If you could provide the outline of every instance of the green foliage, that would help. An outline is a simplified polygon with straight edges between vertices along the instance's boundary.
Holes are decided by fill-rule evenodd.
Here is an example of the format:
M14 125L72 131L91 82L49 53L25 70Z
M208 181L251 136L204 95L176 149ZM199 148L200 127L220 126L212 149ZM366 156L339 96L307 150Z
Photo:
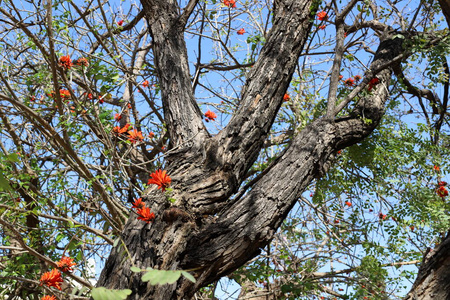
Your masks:
M91 291L92 298L95 300L125 300L129 294L130 295L132 291L128 289L122 290L113 290L107 289L103 287L98 287L100 288L93 288Z
M182 275L187 279L192 282L196 282L195 278L189 273L187 271L179 270L165 270L149 269L143 270L139 268L135 267L131 267L131 271L138 273L141 272L145 272L141 279L141 280L145 282L149 281L151 285L156 285L171 284L175 283L180 277Z

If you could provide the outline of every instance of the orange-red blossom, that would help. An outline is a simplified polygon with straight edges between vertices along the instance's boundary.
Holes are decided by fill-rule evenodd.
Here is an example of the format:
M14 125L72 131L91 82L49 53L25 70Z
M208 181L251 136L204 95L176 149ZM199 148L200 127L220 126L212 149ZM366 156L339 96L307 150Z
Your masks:
M171 181L171 178L167 175L165 170L163 171L160 169L154 172L155 173L150 174L151 178L148 182L149 186L151 184L156 184L158 187L158 189L162 189L162 192L164 192L166 188L170 185Z
M73 262L74 259L72 258L63 256L59 262L57 262L57 265L59 269L63 272L73 272L73 271L72 267L76 265L77 264Z
M44 284L50 287L54 287L58 289L59 290L61 290L61 286L60 285L63 281L61 274L57 269L54 269L49 272L45 272L41 277L40 279L41 285L45 285Z
M217 115L213 112L209 110L204 114L206 119L204 120L207 122L211 121L215 121L215 118L217 118Z

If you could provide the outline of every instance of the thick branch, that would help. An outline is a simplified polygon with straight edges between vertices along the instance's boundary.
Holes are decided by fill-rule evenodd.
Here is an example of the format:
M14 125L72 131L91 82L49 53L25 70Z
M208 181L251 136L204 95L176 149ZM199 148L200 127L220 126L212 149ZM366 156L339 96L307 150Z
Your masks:
M170 135L170 143L172 147L179 146L188 140L196 136L202 131L206 132L202 120L202 114L195 100L191 84L186 46L184 39L184 25L183 20L188 18L188 12L192 12L191 6L196 2L191 0L190 5L183 15L179 16L179 9L177 1L155 0L141 0L153 40L153 50L155 59L155 63L161 88L165 121Z

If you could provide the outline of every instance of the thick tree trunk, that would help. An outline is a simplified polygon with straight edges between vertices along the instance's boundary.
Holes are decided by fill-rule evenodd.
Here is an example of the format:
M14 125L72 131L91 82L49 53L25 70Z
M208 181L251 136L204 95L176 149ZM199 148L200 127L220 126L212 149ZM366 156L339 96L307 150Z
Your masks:
M424 256L423 261L419 269L418 275L410 291L404 300L446 300L450 299L450 234L448 234L446 238L434 249L430 249Z
M257 62L248 76L242 95L241 105L226 127L218 135L211 137L198 121L200 117L191 92L186 80L189 76L182 34L172 36L166 47L158 46L169 32L177 28L176 1L144 0L143 4L154 36L156 65L160 70L161 87L172 92L162 94L166 121L168 125L173 149L168 157L166 170L173 180L173 196L177 201L173 206L158 189L149 189L144 197L147 204L156 215L155 221L149 225L131 216L122 235L123 243L112 250L97 285L117 289L132 288L133 294L127 299L190 299L198 289L233 271L260 253L260 249L266 246L298 198L314 179L324 174L336 151L361 140L373 131L383 115L385 102L389 95L386 83L390 81L391 71L386 69L377 74L381 82L370 95L361 99L353 115L340 119L317 119L298 134L283 154L254 181L236 194L244 179L246 173L254 162L277 113L308 34L315 11L312 0L294 0L278 1L272 29ZM194 284L182 278L172 285L153 286L140 280L141 274L131 273L130 266L168 270L191 270L198 281ZM401 52L401 40L395 39L382 42L371 67L385 65ZM180 60L173 60L178 52Z

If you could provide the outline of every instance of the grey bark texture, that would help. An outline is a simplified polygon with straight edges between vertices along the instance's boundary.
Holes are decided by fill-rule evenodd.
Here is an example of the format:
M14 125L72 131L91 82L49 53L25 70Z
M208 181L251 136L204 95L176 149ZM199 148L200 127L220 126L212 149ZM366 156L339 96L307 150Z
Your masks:
M170 136L171 150L167 158L166 170L172 178L173 196L178 201L172 206L157 189L150 188L143 197L156 216L154 223L148 224L130 216L122 235L123 244L113 248L97 285L115 289L131 289L134 293L127 299L190 299L198 289L233 271L260 253L261 249L267 245L299 197L312 181L325 173L337 151L362 140L374 130L383 116L385 101L389 98L388 84L393 71L389 68L383 69L376 76L381 80L368 96L362 98L348 116L336 119L326 118L317 119L292 138L290 145L259 177L246 187L241 187L246 174L256 159L281 105L299 56L307 40L316 11L312 0L292 0L278 1L272 28L257 61L248 75L241 97L240 105L227 126L215 136L211 136L203 125L200 112L192 92L181 18L176 0L141 0L153 39L155 61L161 86L164 115ZM141 274L134 274L129 268L134 265L143 269L148 267L165 270L191 270L198 281L194 284L182 278L172 285L152 286L140 280ZM370 69L376 69L381 65L387 65L402 52L401 40L387 37L380 45ZM372 78L365 78L366 83Z

